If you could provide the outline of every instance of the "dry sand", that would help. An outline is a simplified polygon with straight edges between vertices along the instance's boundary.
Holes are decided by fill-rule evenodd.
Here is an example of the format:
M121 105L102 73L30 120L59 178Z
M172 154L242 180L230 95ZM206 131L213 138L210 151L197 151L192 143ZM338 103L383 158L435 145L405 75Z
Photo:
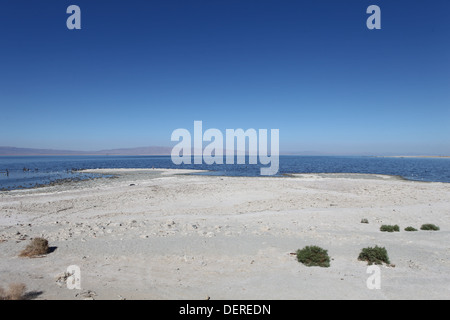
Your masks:
M93 180L27 190L0 192L0 287L15 281L25 283L38 299L205 299L208 295L212 299L450 299L450 184L413 182L387 176L363 175L294 175L287 177L226 177L177 174L192 171L122 169L118 170L94 170L103 173L116 174L117 178ZM356 260L362 248L376 245L387 247L392 266L381 266L381 290L369 290L366 285L368 264ZM332 260L330 268L307 267L298 262L292 253L307 245L317 245L327 249ZM41 258L19 258L18 254L28 243L30 238L40 236L47 238L53 251ZM56 281L71 264L81 268L81 290L69 290L63 280ZM440 226L440 231L404 232L406 226L419 227L426 222ZM381 224L399 224L402 232L384 233L379 231ZM369 219L369 224L361 224L363 218Z

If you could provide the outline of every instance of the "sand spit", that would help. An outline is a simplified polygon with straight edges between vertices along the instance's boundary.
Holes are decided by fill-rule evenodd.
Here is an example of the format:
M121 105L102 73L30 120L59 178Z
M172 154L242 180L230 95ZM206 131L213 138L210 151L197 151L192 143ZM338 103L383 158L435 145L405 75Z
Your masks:
M407 181L388 176L311 174L291 175L287 177L233 177L190 175L195 170L137 169L97 169L89 172L112 174L117 178L91 180L27 190L0 192L0 287L13 282L24 282L37 299L204 299L208 296L212 299L450 299L450 184ZM381 266L381 290L369 290L366 285L367 264L356 259L362 248L376 245L387 247L392 266ZM307 245L317 245L327 249L332 260L330 268L307 267L297 262L292 252ZM45 256L37 258L19 258L19 254L34 236L47 238L52 251ZM67 266L78 265L81 271L81 289L68 290L65 282ZM419 227L426 222L440 226L440 231L404 232L406 226ZM381 224L399 224L402 232L384 233L379 231ZM360 223L364 217L369 224Z

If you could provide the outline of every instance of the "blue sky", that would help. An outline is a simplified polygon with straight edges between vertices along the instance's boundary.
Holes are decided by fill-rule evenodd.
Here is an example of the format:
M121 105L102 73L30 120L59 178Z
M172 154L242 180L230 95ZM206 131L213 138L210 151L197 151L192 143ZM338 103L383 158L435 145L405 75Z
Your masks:
M20 1L3 1L0 10L0 111L1 115L0 146L87 150L158 145L171 147L170 134L177 128L193 129L193 120L202 120L205 128L279 129L281 152L313 150L340 154L355 153L385 153L450 154L450 2L446 0L421 1L347 0L343 1L227 0L140 1L72 0ZM71 3L81 7L82 30L68 30L66 9ZM371 3L381 7L381 30L368 30L366 9Z

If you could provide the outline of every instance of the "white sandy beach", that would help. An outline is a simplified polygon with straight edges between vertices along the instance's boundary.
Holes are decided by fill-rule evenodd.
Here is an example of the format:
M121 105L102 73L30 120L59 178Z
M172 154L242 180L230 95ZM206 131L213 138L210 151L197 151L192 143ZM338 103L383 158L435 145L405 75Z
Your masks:
M349 299L450 299L450 184L413 182L387 176L363 175L295 175L287 177L233 177L185 175L189 170L136 169L90 170L97 173L118 174L117 178L92 180L27 190L0 192L0 287L15 281L25 283L29 291L37 292L36 299L205 299ZM381 266L381 290L367 289L367 263L356 260L362 248L376 245L386 247L393 266ZM308 245L317 245L327 249L332 260L329 268L307 267L298 262L292 253ZM30 238L40 236L47 238L54 251L41 258L19 258L18 254L28 243ZM56 281L71 264L81 268L81 290L69 290L63 281ZM426 222L440 226L440 231L404 232L405 227L412 226L418 229ZM387 233L378 231L382 224L399 224L401 232ZM360 223L363 218L369 219L369 224Z

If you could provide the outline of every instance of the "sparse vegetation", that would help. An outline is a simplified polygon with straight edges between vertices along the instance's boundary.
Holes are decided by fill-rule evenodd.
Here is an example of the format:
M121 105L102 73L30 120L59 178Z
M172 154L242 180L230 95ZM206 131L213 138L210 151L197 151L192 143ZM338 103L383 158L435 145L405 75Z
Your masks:
M397 225L383 225L380 227L380 231L385 232L398 232L400 231L400 227Z
M0 287L0 300L24 300L25 298L26 287L24 284L20 283L11 283L6 291L3 287Z
M416 228L409 226L404 229L404 230L409 232L413 232L418 231Z
M358 260L363 261L367 261L369 265L376 264L382 264L383 262L387 264L390 264L390 262L387 251L384 247L380 247L376 246L374 248L370 247L362 249L362 250L358 258Z
M20 254L21 257L33 257L43 255L48 253L49 249L48 242L46 239L42 238L34 238L31 242Z
M441 229L437 226L433 224L423 224L420 229L422 230L431 231L437 231Z
M361 220L361 223L368 224L369 223L368 219L365 219L365 218Z
M327 251L317 246L307 246L301 250L297 250L297 260L305 265L309 267L311 266L328 267L330 266L330 258Z

